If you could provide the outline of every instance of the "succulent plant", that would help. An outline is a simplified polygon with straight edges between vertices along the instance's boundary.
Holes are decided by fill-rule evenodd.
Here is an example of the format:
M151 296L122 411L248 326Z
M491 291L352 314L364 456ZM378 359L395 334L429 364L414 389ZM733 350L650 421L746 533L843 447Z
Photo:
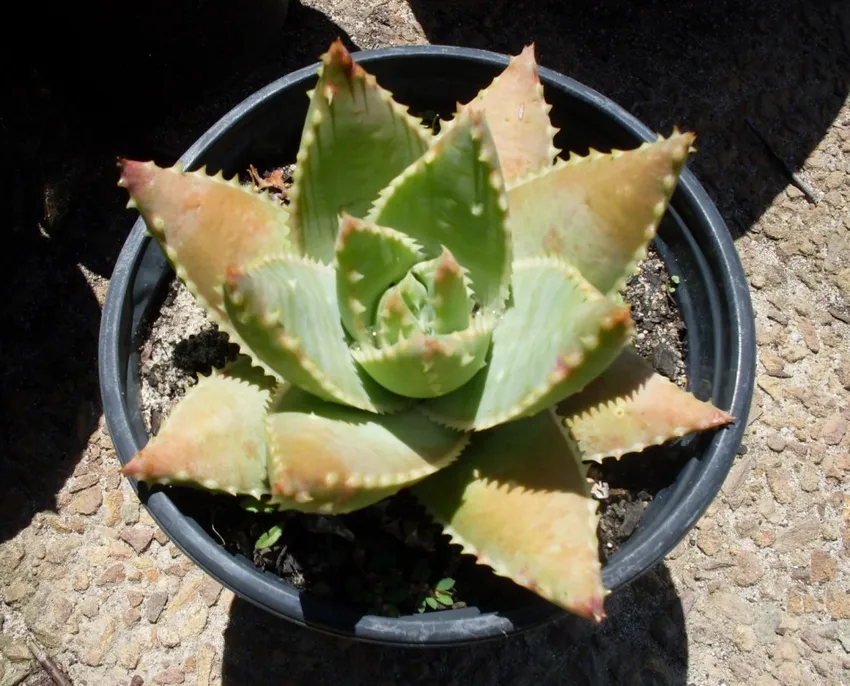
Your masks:
M493 82L433 133L381 88L337 40L322 57L303 132L288 204L232 179L122 159L120 181L186 288L243 353L235 362L199 380L173 410L158 434L124 467L124 474L149 482L171 483L252 496L277 507L315 513L350 513L408 487L457 544L487 566L572 612L601 621L605 614L597 539L597 506L588 489L586 465L733 421L730 415L659 376L629 344L634 325L620 291L646 254L692 147L693 134L676 132L631 150L560 158L532 46L525 48Z

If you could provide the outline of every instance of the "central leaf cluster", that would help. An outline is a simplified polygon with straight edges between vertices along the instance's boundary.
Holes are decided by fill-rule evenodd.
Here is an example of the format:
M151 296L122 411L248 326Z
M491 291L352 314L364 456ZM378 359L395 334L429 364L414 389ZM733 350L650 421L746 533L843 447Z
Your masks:
M448 249L444 248L441 257L419 263L409 271L401 281L388 289L379 301L375 318L374 339L379 347L389 346L418 335L447 334L463 330L469 325L474 303L467 289L461 269Z
M339 221L333 255L340 320L351 343L351 356L371 379L394 394L408 398L425 399L447 395L461 388L485 366L497 314L503 310L510 285L510 233L507 225L505 191L489 129L482 117L464 116L442 134L439 140L405 169L381 193L364 219L344 212Z

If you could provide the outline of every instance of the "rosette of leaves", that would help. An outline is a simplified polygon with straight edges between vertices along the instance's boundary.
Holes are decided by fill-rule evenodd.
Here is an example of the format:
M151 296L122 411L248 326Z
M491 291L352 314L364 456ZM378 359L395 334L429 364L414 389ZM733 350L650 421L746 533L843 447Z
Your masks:
M677 132L632 150L560 158L531 45L435 134L407 112L336 41L323 56L305 122L288 206L234 179L122 159L120 185L124 186L182 282L243 353L234 363L199 380L173 410L158 434L125 466L124 474L149 482L172 483L253 496L279 508L321 513L350 513L408 487L466 553L564 608L599 621L604 615L595 503L588 490L585 462L614 457L732 421L728 414L661 378L629 345L633 322L619 292L642 259L668 204L693 142L692 134Z

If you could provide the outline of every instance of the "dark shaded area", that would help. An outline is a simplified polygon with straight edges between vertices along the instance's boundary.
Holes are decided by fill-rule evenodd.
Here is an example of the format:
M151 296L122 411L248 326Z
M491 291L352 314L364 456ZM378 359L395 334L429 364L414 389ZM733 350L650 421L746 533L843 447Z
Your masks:
M366 614L394 616L415 614L427 596L433 596L439 581L448 577L455 582L448 595L452 601L445 606L459 609L471 605L485 611L512 611L537 601L532 593L503 577L496 576L489 567L476 564L473 557L461 554L460 546L453 545L412 494L405 490L374 505L340 516L307 515L293 511L256 514L244 511L233 498L215 497L208 511L209 517L199 516L198 521L210 536L224 541L224 547L233 554L240 555L265 571L279 576L295 587L306 592L305 605L313 599L319 603L337 604L357 617ZM257 551L254 544L275 525L281 528L280 537ZM188 492L183 500L191 508L194 500Z
M696 132L698 152L689 164L719 207L733 234L745 232L789 183L788 174L778 165L746 122L749 118L783 160L798 169L831 125L850 88L850 4L842 0L750 0L746 2L691 0L673 3L620 0L565 2L558 0L408 0L430 43L468 46L515 54L533 40L539 63L578 80L618 102L654 130L668 135L674 125Z
M0 416L0 542L12 537L39 511L55 508L56 493L72 472L101 414L97 370L97 342L101 306L81 270L107 279L136 214L125 210L126 193L117 187L116 156L127 156L171 165L198 136L244 97L272 80L312 63L336 36L356 51L348 37L322 14L292 1L284 24L283 0L234 3L223 0L194 0L117 3L101 0L83 6L58 2L24 3L17 18L4 24L17 38L3 43L4 69L0 77L3 99L0 108L0 199L4 208L3 237L7 245L0 259L7 286L3 295L5 318L0 344L2 404Z
M221 369L229 362L235 360L239 352L239 346L229 341L227 335L215 328L211 328L202 331L178 342L175 346L172 359L175 366L182 371L193 377L199 375L207 376L215 369Z
M599 627L570 615L538 629L507 639L464 647L426 650L382 647L333 638L275 619L238 598L232 605L222 669L224 686L276 682L283 674L290 683L343 686L417 684L433 686L553 685L590 686L660 684L675 686L687 684L687 645L684 611L665 566L660 566L609 599L607 605L608 619Z

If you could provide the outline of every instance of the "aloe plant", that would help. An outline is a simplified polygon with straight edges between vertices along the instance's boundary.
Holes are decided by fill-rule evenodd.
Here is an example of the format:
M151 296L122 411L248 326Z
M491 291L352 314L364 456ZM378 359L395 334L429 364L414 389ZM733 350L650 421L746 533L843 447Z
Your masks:
M335 41L322 57L303 132L288 205L251 187L200 171L121 159L122 185L184 285L243 353L234 363L199 380L170 414L159 433L124 467L124 474L149 482L172 483L251 496L277 508L316 513L350 513L408 487L457 544L484 564L572 612L599 621L606 615L597 540L597 505L589 494L585 465L730 422L733 417L657 375L629 344L634 325L620 291L646 254L695 139L678 131L632 150L559 157L532 45L511 59L505 70L435 134L409 113Z

